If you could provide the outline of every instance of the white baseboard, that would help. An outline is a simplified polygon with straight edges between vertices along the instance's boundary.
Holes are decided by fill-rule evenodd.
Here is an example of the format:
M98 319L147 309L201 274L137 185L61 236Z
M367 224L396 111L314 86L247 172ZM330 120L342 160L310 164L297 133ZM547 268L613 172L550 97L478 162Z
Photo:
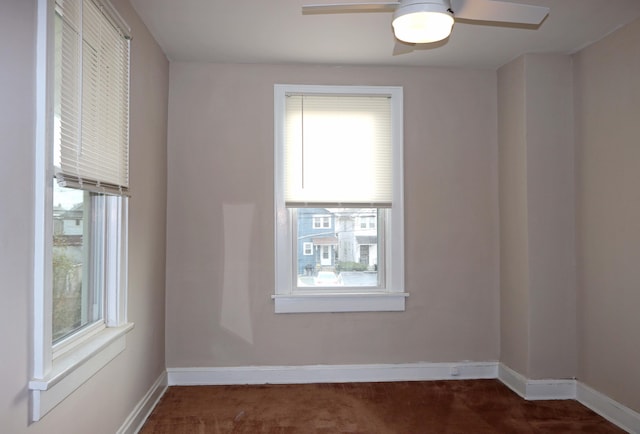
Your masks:
M329 365L281 366L225 367L199 368L168 368L168 385L223 385L246 384L293 384L316 383L365 382L400 381L413 381L496 378L498 371L498 362L454 362L452 363L421 363L399 364L355 365Z
M165 392L168 386L167 373L163 372L160 376L139 402L134 409L129 415L121 427L118 429L117 434L136 434L142 427L144 423L155 407L158 402Z
M582 404L589 408L611 422L630 433L640 433L640 414L582 383L577 382L577 400Z
M552 379L534 380L528 379L500 362L498 370L498 379L521 397L528 400L553 400L576 399L576 381L572 379Z
M630 433L640 433L640 414L576 380L530 380L501 363L498 369L498 379L520 396L528 400L574 399L614 424Z

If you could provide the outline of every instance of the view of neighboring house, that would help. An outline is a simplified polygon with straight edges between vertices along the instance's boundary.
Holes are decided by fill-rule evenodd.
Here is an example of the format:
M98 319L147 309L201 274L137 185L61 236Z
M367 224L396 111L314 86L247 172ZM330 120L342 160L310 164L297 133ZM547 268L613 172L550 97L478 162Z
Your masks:
M377 270L378 259L377 254L378 235L377 228L377 210L370 208L299 208L298 213L297 244L298 274L310 276L321 270L327 270L339 272L345 270L373 271Z
M70 209L66 209L60 205L54 207L53 213L54 225L54 235L64 237L69 243L73 243L73 239L76 237L81 237L77 240L81 242L81 238L83 233L83 226L82 222L83 218L83 213L82 204L76 204Z
M53 220L53 302L57 309L62 313L55 317L53 327L53 335L54 339L62 336L82 319L81 294L82 290L84 253L83 248L83 207L80 203L73 205L70 209L66 209L59 205L54 207Z

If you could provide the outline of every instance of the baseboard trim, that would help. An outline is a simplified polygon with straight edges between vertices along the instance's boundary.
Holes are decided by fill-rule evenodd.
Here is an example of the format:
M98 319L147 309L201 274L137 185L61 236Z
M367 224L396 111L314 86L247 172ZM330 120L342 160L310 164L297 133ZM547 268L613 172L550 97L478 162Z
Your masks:
M577 395L576 399L582 404L589 408L622 429L632 433L640 433L640 413L637 412L617 402L605 395L578 381L577 386Z
M372 365L326 365L280 366L226 367L196 368L167 368L169 385L223 385L246 384L294 384L317 383L366 382L401 381L414 381L497 378L498 362L455 362L449 363L376 364Z
M576 380L530 380L500 362L498 369L498 379L521 397L528 400L543 400L574 399L622 429L630 433L640 433L640 414L603 394Z
M142 427L144 423L155 407L158 402L165 392L168 386L168 377L166 372L163 372L135 407L126 419L122 426L118 429L117 434L136 434Z
M555 400L576 399L576 381L573 379L552 379L534 380L528 379L500 362L498 370L498 379L520 396L527 400Z

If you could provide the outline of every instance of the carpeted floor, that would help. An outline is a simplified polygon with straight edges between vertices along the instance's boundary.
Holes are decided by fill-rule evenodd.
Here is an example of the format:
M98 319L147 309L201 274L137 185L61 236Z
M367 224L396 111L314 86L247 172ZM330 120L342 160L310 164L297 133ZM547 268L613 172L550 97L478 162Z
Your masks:
M171 434L214 433L288 434L295 433L374 433L378 434L459 433L620 433L624 432L576 401L527 401L522 399L497 380L458 380L451 381L283 385L233 386L175 386L169 388L141 430L142 434L156 433Z

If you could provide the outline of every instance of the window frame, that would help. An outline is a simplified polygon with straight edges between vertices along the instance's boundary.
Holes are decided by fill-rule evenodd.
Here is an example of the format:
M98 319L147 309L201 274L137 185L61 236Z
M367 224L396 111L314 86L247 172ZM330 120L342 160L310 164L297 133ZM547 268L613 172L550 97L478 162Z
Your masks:
M275 224L275 290L273 294L275 313L334 312L391 311L405 311L405 301L409 294L405 292L404 279L404 215L403 192L403 98L402 86L340 86L275 84L274 89L274 151L275 163L274 190ZM382 250L384 254L378 260L384 263L383 281L380 288L356 287L335 289L319 288L308 288L300 289L295 285L297 273L294 268L296 245L294 212L285 206L284 191L284 141L285 99L287 94L309 94L364 95L385 95L391 98L392 108L393 198L392 207L384 210L385 215L377 228L384 231Z
M126 334L135 326L127 321L128 213L128 198L123 196L95 196L91 201L91 208L103 207L106 232L103 252L105 263L103 305L103 320L88 326L54 344L52 340L52 301L53 201L54 168L52 163L53 145L53 92L54 88L53 71L55 19L55 0L37 0L36 103L34 222L33 345L32 376L28 385L31 401L31 421L38 421L126 348ZM127 26L107 0L99 0L107 14L120 25Z

